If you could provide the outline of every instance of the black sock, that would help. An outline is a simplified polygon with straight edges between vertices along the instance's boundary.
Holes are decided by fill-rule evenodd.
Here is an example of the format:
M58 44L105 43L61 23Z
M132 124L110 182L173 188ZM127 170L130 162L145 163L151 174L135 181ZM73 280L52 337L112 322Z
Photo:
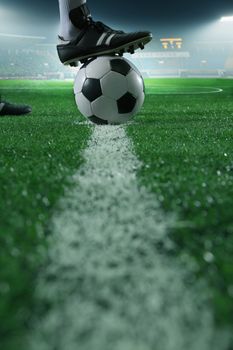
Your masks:
M87 5L85 4L79 7L74 9L70 11L69 16L70 19L73 25L80 30L84 28L88 23L91 17L91 14L89 9Z

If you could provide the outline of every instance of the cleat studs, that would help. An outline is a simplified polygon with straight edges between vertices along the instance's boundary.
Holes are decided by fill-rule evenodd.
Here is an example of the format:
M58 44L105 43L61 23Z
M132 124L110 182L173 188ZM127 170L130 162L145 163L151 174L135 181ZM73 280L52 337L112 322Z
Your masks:
M143 50L145 46L143 45L145 44L141 43L139 44L139 48Z
M130 54L134 54L135 50L134 51L134 46L130 46L128 50L128 51Z
M77 62L74 62L70 63L70 66L73 67L78 67L79 65L79 63Z
M87 61L87 59L84 59L80 60L81 64L85 64Z

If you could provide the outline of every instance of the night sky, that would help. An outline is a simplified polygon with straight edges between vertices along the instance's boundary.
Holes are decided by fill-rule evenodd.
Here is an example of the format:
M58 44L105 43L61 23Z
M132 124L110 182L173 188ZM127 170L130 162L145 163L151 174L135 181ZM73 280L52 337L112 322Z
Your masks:
M117 26L127 30L144 29L148 29L152 31L158 31L169 34L171 32L176 34L189 28L194 28L215 21L225 15L233 15L233 0L159 0L156 1L152 0L89 0L88 3L95 20L102 20L107 24ZM1 0L0 9L0 13L4 9L8 9L15 12L14 20L15 22L17 17L17 24L21 31L26 31L33 26L33 34L46 34L45 32L49 27L57 28L59 21L58 5L57 0ZM3 25L0 24L0 31L4 30Z

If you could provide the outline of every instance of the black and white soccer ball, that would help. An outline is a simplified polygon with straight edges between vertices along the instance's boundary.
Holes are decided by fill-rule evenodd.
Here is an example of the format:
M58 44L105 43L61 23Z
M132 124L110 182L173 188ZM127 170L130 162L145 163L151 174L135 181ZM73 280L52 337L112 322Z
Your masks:
M74 87L75 98L79 111L92 122L98 124L120 124L128 121L139 111L143 104L145 96L145 88L143 79L138 69L127 59L115 56L105 56L97 58L82 66L76 77Z

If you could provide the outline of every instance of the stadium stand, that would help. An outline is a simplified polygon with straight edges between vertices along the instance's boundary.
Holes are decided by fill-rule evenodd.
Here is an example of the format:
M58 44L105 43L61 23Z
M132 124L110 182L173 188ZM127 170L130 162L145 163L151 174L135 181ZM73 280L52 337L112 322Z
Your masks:
M150 52L136 53L133 57L134 63L142 70L144 77L154 77L158 76L165 77L227 77L233 77L233 42L206 42L196 42L191 45L185 47L181 47L180 49L168 47L162 51L158 47L156 51Z
M69 79L74 77L75 73L74 69L67 67L63 66L58 59L55 45L45 45L37 44L32 48L27 47L27 45L19 46L15 48L5 48L1 47L0 50L1 63L0 68L0 79Z
M139 52L134 55L129 57L142 72L145 77L233 77L233 42L201 42L196 42L191 45L183 45L179 47L170 47L167 44L165 50L164 45L154 47L153 51L147 52ZM56 51L56 44L52 44L33 42L23 41L17 43L17 45L11 43L7 45L1 44L0 49L1 64L0 67L0 79L72 79L76 73L76 69L63 66L58 59Z

